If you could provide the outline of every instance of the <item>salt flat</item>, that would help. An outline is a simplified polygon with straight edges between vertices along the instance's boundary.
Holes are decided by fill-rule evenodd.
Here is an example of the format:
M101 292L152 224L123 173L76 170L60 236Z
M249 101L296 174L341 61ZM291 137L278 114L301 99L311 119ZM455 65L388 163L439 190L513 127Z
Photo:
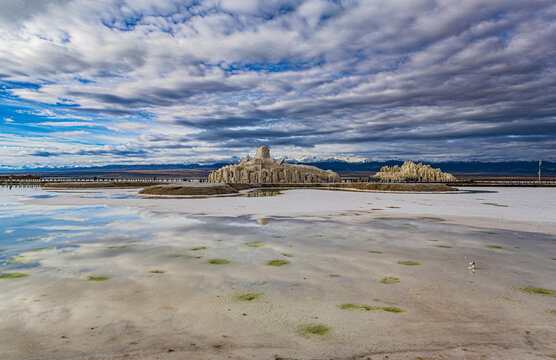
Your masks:
M0 280L0 307L5 310L0 321L0 354L3 359L186 359L386 359L481 359L487 357L510 359L551 359L556 353L556 297L534 293L536 288L556 291L556 259L554 190L501 188L494 192L464 192L456 194L374 193L316 190L288 190L277 196L162 199L136 197L137 190L46 192L42 190L5 197L0 208L0 222L8 232L4 236L1 272L23 272L27 277ZM467 269L470 261L476 262L476 269Z
M125 192L130 195L137 194L137 189L122 190L118 189L88 190L82 193L76 192L58 193L66 196L36 199L29 202L36 204L59 205L95 205L139 207L153 211L166 211L185 214L219 216L283 217L312 218L316 217L361 212L372 217L388 216L401 217L413 216L422 217L440 217L455 223L520 231L540 232L556 234L556 191L550 188L509 188L505 187L493 188L463 188L457 193L399 193L294 189L285 191L282 195L274 197L209 197L200 199L174 198L169 197L165 199L137 198L132 197L114 199L104 195L101 199L89 194L94 193L105 194Z

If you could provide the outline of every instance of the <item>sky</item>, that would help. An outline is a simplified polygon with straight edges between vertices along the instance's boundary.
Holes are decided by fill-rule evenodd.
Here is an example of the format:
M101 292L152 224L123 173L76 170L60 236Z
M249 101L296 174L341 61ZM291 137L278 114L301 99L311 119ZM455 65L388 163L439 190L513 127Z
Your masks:
M394 0L382 1L210 0L206 1L142 0L0 0L0 169L128 164L204 163L234 160L266 144L274 156L295 159L395 160L454 161L556 160L556 3L552 0Z

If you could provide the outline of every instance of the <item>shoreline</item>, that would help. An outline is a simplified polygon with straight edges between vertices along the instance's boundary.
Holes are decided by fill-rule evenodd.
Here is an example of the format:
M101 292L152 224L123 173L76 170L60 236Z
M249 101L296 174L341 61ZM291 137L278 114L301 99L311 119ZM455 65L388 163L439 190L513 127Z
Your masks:
M41 185L44 189L87 189L118 188L144 188L138 193L148 195L205 195L228 194L235 194L242 190L253 189L281 188L292 189L313 189L317 188L330 189L339 189L369 191L406 192L442 192L457 191L457 188L445 184L431 183L325 183L303 184L288 183L264 184L224 183L188 183L184 182L180 183L143 182L130 182L126 183L116 182L100 183L90 182L68 182L66 183L49 183Z

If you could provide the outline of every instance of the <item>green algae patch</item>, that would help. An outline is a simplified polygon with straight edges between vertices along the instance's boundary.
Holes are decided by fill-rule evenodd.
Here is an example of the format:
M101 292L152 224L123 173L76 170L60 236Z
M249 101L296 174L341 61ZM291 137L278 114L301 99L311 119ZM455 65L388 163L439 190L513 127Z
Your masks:
M386 306L377 306L363 305L351 303L346 303L344 304L338 305L339 308L343 310L348 310L352 311L359 310L369 311L382 310L387 312L396 313L400 313L405 311L401 309L396 307Z
M494 249L510 251L512 251L512 250L504 246L498 245L486 245L485 247L487 248Z
M400 283L401 281L401 279L396 277L383 277L379 282L383 284L391 284Z
M189 249L192 251L196 251L205 250L209 248L205 246L199 246L201 247L196 247Z
M86 281L93 281L98 282L105 281L109 279L109 277L101 276L88 276L86 279Z
M452 248L452 246L446 245L433 245L434 247L441 248Z
M286 260L271 260L265 263L265 265L269 266L273 266L277 267L285 265L290 264L290 262Z
M369 252L368 250L368 253L379 254L383 254L383 252L379 251L370 250Z
M328 333L332 330L332 328L326 325L322 324L306 324L308 325L303 325L298 328L298 332L301 336L310 337L308 336L318 335L316 336L324 335Z
M38 252L49 251L54 250L53 246L48 248L39 248L31 250L31 252Z
M345 303L337 306L343 310L348 310L352 311L357 310L361 310L372 311L380 309L381 308L367 305L361 305L353 303Z
M30 260L28 256L16 256L11 258L7 261L10 263L24 263Z
M266 245L264 242L249 242L244 244L247 246L252 247L262 247Z
M282 253L280 254L286 257L294 257L294 255L292 254L286 253Z
M123 249L129 247L127 246L122 245L120 246L109 246L106 248L113 249Z
M229 260L217 258L216 259L212 259L208 260L208 263L211 264L218 265L229 264L230 262Z
M414 266L423 265L420 262L414 261L398 261L397 264L409 266Z
M30 274L25 273L15 272L10 272L8 273L0 273L0 279L10 279L26 277Z
M238 301L244 302L251 301L255 300L259 298L264 294L262 293L249 292L247 293L240 294L234 297L235 300Z
M548 313L554 315L556 315L556 309L550 309L546 311Z
M360 306L356 304L352 303L346 303L344 304L338 305L339 308L345 310L356 310L360 309Z
M400 313L404 312L404 310L396 307L392 307L386 306L388 307L381 307L380 309L387 312L396 313Z
M164 270L150 270L149 272L153 274L162 274L167 272Z
M530 294L556 297L556 292L555 290L540 288L538 287L528 286L526 287L520 288L521 291Z
M182 258L195 259L199 259L203 258L203 256L194 254L175 254L171 256L175 258Z

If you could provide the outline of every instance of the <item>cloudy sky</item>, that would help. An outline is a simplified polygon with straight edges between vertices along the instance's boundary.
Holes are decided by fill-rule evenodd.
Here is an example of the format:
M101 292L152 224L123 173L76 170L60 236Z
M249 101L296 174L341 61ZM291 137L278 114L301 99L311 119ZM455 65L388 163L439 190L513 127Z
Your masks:
M436 161L455 160L556 160L556 2L552 0L434 0L298 1L210 0L206 1L148 0L0 0L0 169L43 166L83 166L108 164L208 162L242 156L262 145L270 146L275 156L382 160L391 159Z

